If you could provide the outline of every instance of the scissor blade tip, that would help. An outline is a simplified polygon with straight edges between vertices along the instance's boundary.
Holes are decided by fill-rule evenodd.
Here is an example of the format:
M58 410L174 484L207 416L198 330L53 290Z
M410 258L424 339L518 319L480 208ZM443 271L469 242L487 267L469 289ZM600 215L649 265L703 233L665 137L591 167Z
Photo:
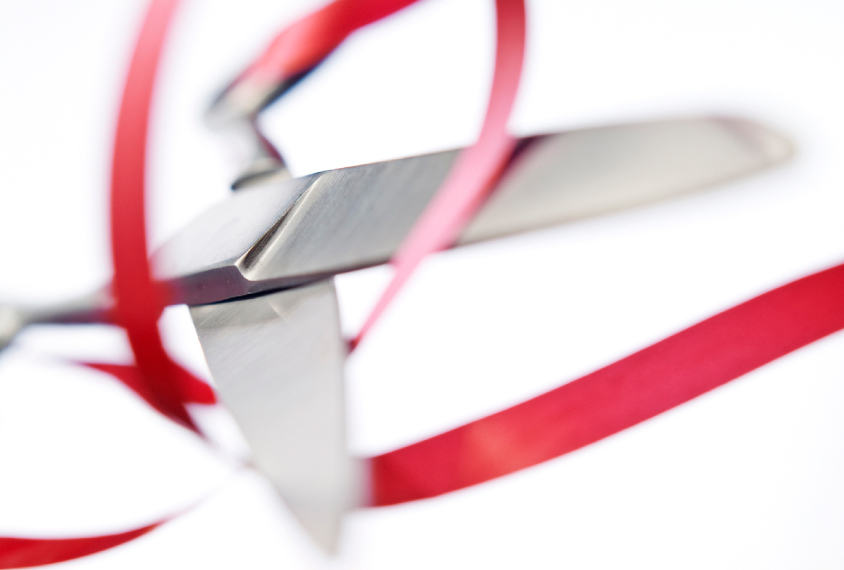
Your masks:
M303 528L316 545L325 553L332 556L337 555L340 539L342 523L344 513L328 510L317 510L309 508L298 508L294 505L289 505L292 512Z
M720 120L731 127L733 131L737 132L749 143L762 153L770 164L781 162L793 156L796 150L793 140L784 133L764 123L751 119L740 117L721 117Z

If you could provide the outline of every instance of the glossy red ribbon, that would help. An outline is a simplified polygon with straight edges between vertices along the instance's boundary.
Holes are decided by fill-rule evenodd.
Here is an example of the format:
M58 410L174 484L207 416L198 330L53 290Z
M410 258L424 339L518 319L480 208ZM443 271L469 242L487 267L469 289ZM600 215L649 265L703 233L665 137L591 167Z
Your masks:
M336 0L316 11L309 14L287 27L274 38L266 49L238 80L272 85L297 76L313 68L329 55L352 33L358 29L392 14L414 3L419 0Z
M773 290L723 312L606 367L518 405L428 439L371 459L373 506L384 506L429 498L481 483L561 456L612 435L688 401L828 335L844 329L844 264L803 278ZM0 569L45 564L98 552L137 537L156 527L152 525L122 534L80 539L0 539Z
M185 403L212 403L216 400L210 388L174 362L165 352L157 324L169 296L154 279L148 262L145 207L145 178L147 135L155 78L165 38L179 0L151 0L133 54L121 101L113 153L110 209L114 274L112 289L116 305L114 311L117 322L126 329L136 361L136 365L84 364L89 367L112 375L163 415L192 430L199 432L186 408ZM354 30L403 8L417 0L338 0L298 21L277 36L255 65L245 75L254 72L262 80L294 75L319 63ZM0 569L39 566L86 556L120 545L149 532L166 521L118 534L68 539L0 538Z
M721 313L604 368L516 406L404 448L372 458L374 506L384 506L441 495L517 471L560 456L621 431L683 403L812 342L844 328L844 264L790 283ZM144 174L147 126L155 73L167 28L178 0L153 0L141 31L124 91L115 143L112 177L112 235L118 320L127 329L138 366L91 364L87 365L113 375L166 416L196 430L184 404L190 402L210 403L214 397L209 388L172 362L163 348L156 324L167 296L153 281L147 259L144 206ZM419 224L418 235L403 248L397 267L405 266L407 276L423 254L447 246L489 188L512 145L504 129L515 94L522 54L501 49L506 41L518 41L519 26L523 35L524 15L520 0L498 0L498 45L494 86L482 135L476 149L487 159L460 159L479 171L457 167L450 177L475 188L453 202L445 198ZM283 31L252 69L270 77L296 73L320 62L355 29L412 3L406 0L338 0ZM0 538L0 569L48 564L85 556L122 544L153 530L163 521L124 533L84 538L50 539Z
M120 105L113 153L111 183L111 237L114 274L112 288L115 299L115 312L118 321L126 330L140 375L138 380L145 384L145 398L168 417L190 429L199 432L186 408L178 387L181 371L165 351L158 328L158 320L167 301L167 295L154 280L148 260L145 205L147 135L154 83L163 46L178 0L155 0L150 5L133 53Z
M164 415L168 416L168 410L158 408L158 401L150 390L149 386L140 370L137 366L108 363L98 363L89 362L80 364L89 368L108 374L123 384L152 407ZM207 405L216 404L216 397L212 387L178 365L173 371L175 375L172 379L181 402Z
M452 246L488 196L512 154L516 140L507 133L507 125L518 91L525 50L525 8L523 0L496 0L497 43L493 82L484 123L478 140L473 146L462 152L439 190L401 244L390 263L394 268L394 276L350 346L354 349L370 331L426 256Z
M606 367L518 405L434 437L372 459L374 506L383 506L437 496L496 478L572 452L637 424L703 394L825 336L844 329L844 264L787 284L723 312Z
M153 0L146 14L132 58L121 101L113 153L111 185L111 225L114 272L112 291L115 297L114 313L119 324L125 328L136 360L136 365L120 365L87 363L86 366L111 374L165 416L190 429L199 432L185 406L186 402L212 403L216 400L210 388L170 359L163 347L157 324L168 295L153 280L149 264L146 239L145 180L147 133L154 82L165 37L179 0ZM146 534L166 522L159 522L122 533L89 537L54 539L0 537L0 569L40 566L87 556L125 543Z
M146 534L162 524L157 523L122 533L82 538L50 539L8 538L0 538L0 570L39 566L67 561L100 552L128 542Z

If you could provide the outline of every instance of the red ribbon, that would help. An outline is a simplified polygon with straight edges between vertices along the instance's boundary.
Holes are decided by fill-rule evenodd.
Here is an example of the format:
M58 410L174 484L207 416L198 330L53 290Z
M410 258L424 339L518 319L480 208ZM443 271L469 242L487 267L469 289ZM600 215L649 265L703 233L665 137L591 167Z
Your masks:
M111 374L165 416L199 433L185 406L186 403L212 403L216 400L210 388L174 362L164 350L157 324L169 296L152 277L146 242L145 179L147 134L155 77L167 31L179 0L151 0L133 54L121 101L113 153L111 187L111 225L114 274L112 289L115 299L115 319L126 329L136 362L135 366L87 363L89 367ZM294 24L279 35L251 70L262 79L294 75L320 62L355 29L395 12L417 0L339 0ZM0 569L39 566L86 556L120 545L149 532L165 521L118 534L91 537L59 539L0 538Z
M0 570L38 566L66 561L86 556L118 546L144 535L161 525L164 521L122 533L82 538L50 539L8 538L0 538Z
M106 363L90 363L81 363L87 367L110 375L119 381L163 415L167 416L167 410L158 409L158 401L150 390L145 378L137 366ZM173 379L181 402L209 405L216 403L216 396L211 386L197 378L192 374L182 368L177 366L174 370L175 375Z
M553 459L626 429L739 377L790 352L844 328L844 264L790 283L721 313L604 368L516 406L404 448L372 458L374 506L384 506L441 495ZM114 151L111 210L116 306L119 322L126 327L138 366L91 364L87 366L112 374L167 417L196 430L185 407L186 402L212 403L211 389L175 364L164 351L156 324L167 297L153 281L147 259L144 206L144 174L147 127L155 73L164 38L178 0L152 0L130 67L121 105ZM445 187L466 190L456 198L438 197L403 246L395 262L400 286L424 254L447 246L489 190L513 143L504 130L518 83L524 38L524 14L522 0L498 0L498 43L495 78L487 117L478 144L461 156ZM277 78L301 72L322 60L355 29L410 4L412 0L338 0L282 31L256 65L246 72ZM85 538L50 539L0 538L0 569L50 564L92 554L130 541L156 528L164 521L123 533Z
M723 312L606 367L518 405L447 432L372 459L373 506L384 506L433 497L487 481L559 457L631 427L707 392L828 335L844 329L844 264L789 283ZM80 539L0 539L0 569L45 564L91 554L125 542L154 529L156 524L122 534Z
M272 85L297 76L311 69L317 65L332 52L352 33L358 29L392 14L414 3L419 0L335 0L322 8L304 17L287 27L274 38L266 49L238 80Z
M515 141L507 132L507 124L518 91L525 50L525 8L523 0L496 0L497 43L493 83L485 119L478 141L460 155L445 181L431 202L414 225L390 262L395 268L394 276L350 346L356 347L369 332L426 256L453 245L463 229L473 217L491 191L514 149Z
M606 367L521 404L434 437L372 459L374 505L381 506L432 497L493 479L569 453L648 419L703 394L825 336L844 329L844 264L787 284L712 317Z
M179 390L180 367L173 362L164 349L158 327L158 320L167 301L166 293L154 282L148 260L145 207L145 175L148 126L154 82L165 37L179 0L155 0L150 4L131 61L120 105L113 154L111 184L111 236L114 274L112 291L115 297L115 314L120 325L125 327L140 374L139 380L145 384L145 398L168 417L194 431L199 431L188 412Z

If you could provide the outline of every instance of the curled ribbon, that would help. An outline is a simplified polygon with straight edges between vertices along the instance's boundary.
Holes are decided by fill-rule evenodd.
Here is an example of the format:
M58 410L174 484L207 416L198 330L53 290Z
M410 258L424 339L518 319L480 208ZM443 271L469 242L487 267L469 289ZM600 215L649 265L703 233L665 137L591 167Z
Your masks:
M526 402L412 445L372 458L372 506L385 506L438 496L520 470L574 451L662 413L821 338L844 328L844 264L789 283L712 317L610 365ZM111 215L117 321L127 329L137 366L87 365L115 376L162 414L197 432L184 404L214 402L212 390L175 364L164 350L156 324L168 296L152 278L147 256L144 207L144 176L147 128L155 75L163 43L179 0L152 0L141 30L124 89L114 147ZM394 261L397 275L357 340L367 332L424 255L447 246L490 189L513 144L505 129L518 84L524 39L524 9L522 0L497 0L499 45L515 46L514 50L499 49L490 103L479 143L462 157L434 204L415 227ZM273 81L317 65L354 30L409 5L416 0L338 0L286 28L245 75ZM0 569L50 564L96 553L145 535L169 519L121 533L93 537L56 539L0 538Z

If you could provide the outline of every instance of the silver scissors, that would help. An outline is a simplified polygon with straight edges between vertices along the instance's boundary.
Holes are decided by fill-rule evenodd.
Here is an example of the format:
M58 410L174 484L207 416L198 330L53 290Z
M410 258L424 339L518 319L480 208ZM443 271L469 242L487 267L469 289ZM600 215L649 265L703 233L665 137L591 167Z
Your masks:
M234 416L252 449L255 466L268 477L288 506L317 543L330 552L336 548L344 513L365 504L368 486L365 462L347 452L344 392L344 364L349 348L341 333L334 275L386 263L443 181L458 152L447 151L290 178L246 120L246 131L257 153L247 170L249 182L227 200L203 213L152 256L157 278L170 284L178 302L188 306L220 398ZM777 132L748 119L724 117L694 117L578 130L523 138L494 192L455 244L461 247L651 203L755 174L787 160L793 153L791 142ZM48 322L99 322L107 315L111 302L107 289L55 307L0 307L0 347L7 345L25 325Z

